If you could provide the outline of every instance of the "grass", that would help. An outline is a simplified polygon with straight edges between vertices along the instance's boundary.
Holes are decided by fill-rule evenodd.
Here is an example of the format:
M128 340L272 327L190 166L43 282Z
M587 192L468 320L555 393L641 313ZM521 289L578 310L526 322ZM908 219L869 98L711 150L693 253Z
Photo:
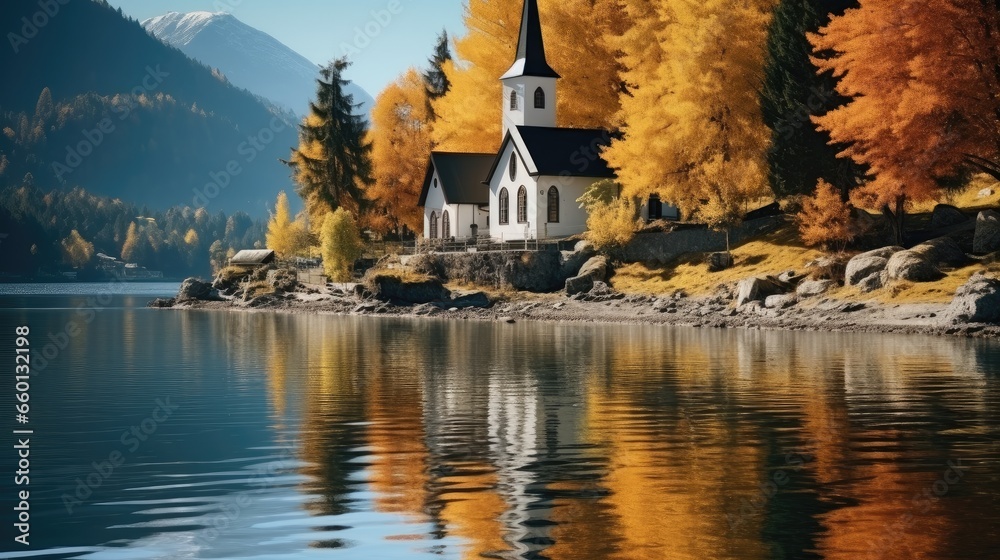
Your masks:
M692 254L664 267L651 267L639 263L624 265L617 269L611 284L618 290L627 293L660 294L682 290L691 295L706 295L712 293L719 284L732 283L753 276L775 275L788 270L804 272L806 263L824 255L821 251L805 247L799 239L796 228L791 224L780 230L746 243L732 250L735 266L719 272L710 272L705 261L707 254L702 253Z

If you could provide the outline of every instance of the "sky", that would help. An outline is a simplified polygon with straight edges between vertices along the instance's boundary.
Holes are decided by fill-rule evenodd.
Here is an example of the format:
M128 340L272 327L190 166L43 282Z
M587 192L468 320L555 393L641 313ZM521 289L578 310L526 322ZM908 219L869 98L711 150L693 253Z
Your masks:
M119 0L108 0L112 6L121 8L125 14L140 21L169 12L188 12L195 11L228 12L243 22L269 34L318 65L347 53L353 64L344 75L366 90L374 97L389 83L411 66L423 67L430 56L437 36L445 28L451 36L464 34L463 13L463 0Z

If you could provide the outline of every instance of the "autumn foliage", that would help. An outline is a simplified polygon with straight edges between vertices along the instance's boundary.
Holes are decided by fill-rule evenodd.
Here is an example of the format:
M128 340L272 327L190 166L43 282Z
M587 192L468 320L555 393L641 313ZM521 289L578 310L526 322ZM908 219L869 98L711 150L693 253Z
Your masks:
M871 180L853 193L852 200L859 206L883 210L888 214L901 214L907 202L934 199L939 195L941 181L959 174L971 159L1000 160L1000 11L996 3L977 0L863 0L859 9L849 10L811 37L814 48L835 51L833 58L813 60L823 70L829 71L839 78L838 91L853 101L816 119L820 128L829 132L833 140L848 144L844 154L870 167Z
M850 204L843 201L839 190L823 180L819 180L814 196L802 198L802 208L796 217L801 239L808 246L821 246L827 249L843 250L854 237L854 228L852 222L852 208Z

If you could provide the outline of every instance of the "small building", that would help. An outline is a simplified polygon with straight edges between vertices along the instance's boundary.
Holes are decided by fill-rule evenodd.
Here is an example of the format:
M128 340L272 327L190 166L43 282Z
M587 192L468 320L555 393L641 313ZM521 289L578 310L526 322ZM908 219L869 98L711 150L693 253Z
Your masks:
M493 163L494 158L491 154L432 152L418 203L424 208L424 238L429 239L462 239L479 237L490 233L489 211L490 191L483 181Z
M272 263L276 261L276 253L272 250L262 249L256 250L241 250L232 257L229 262L230 266L251 268Z

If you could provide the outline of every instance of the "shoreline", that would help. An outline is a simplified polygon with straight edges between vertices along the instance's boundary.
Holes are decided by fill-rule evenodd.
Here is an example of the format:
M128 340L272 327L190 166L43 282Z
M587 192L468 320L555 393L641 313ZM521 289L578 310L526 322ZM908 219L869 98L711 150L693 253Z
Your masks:
M737 310L731 302L720 297L689 297L612 294L588 301L555 294L518 293L516 297L498 301L488 308L476 307L456 308L441 304L397 305L373 299L363 299L349 295L293 292L288 294L263 296L245 303L232 300L178 302L171 309L186 310L221 310L280 313L302 315L374 316L404 318L429 318L510 323L525 321L607 324L641 324L697 328L855 333L901 334L991 339L1000 338L1000 325L977 323L951 325L937 320L948 304L886 304L875 301L854 302L829 298L815 298L786 309L772 309L751 305Z

